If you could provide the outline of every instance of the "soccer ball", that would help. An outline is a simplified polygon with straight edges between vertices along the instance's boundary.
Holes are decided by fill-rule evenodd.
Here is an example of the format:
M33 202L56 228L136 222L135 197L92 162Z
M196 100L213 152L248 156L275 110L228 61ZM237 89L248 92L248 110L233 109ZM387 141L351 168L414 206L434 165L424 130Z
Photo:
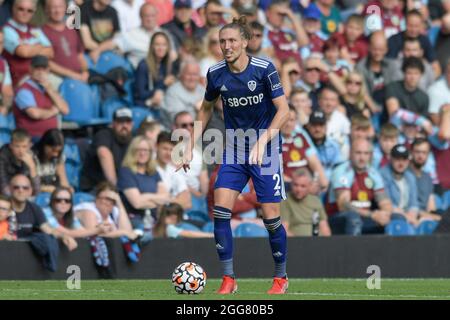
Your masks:
M190 294L197 294L201 292L204 288L206 284L206 274L201 266L195 263L191 262L185 262L176 267L172 275L172 282L175 288L176 292L181 294L185 293Z

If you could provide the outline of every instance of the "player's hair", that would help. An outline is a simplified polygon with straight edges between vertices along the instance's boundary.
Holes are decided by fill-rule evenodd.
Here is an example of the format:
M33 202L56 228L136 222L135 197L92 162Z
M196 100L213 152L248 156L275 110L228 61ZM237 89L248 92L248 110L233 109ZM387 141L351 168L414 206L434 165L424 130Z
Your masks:
M409 69L418 69L423 75L424 71L424 65L421 58L415 57L407 57L409 58L405 58L402 65L402 72L404 73Z
M173 141L171 138L171 133L167 131L161 131L157 138L157 143L158 145L164 143L169 143L173 145L177 144L176 143L176 141Z
M383 125L380 130L380 137L390 138L394 138L398 137L399 133L399 132L398 128L394 125L390 123L387 123Z
M22 142L26 140L31 140L31 137L27 130L21 128L17 128L19 129L16 129L12 132L11 139L12 142Z
M361 15L357 14L354 14L350 15L346 22L346 24L348 24L352 22L358 24L359 26L364 27L365 18Z
M371 125L369 118L368 118L362 114L358 114L358 113L351 117L351 125L354 129L354 127L366 130L370 129Z
M245 15L242 15L238 18L233 18L232 22L225 25L219 30L221 31L227 29L237 29L243 39L250 40L252 37L252 32L247 23L247 19Z
M145 166L145 170L146 174L151 175L156 172L156 164L152 157L153 151L151 147L151 142L146 137L142 135L138 135L132 140L123 159L122 166L123 167L129 168L132 172L137 173L138 167L137 158L138 146L142 141L146 142L150 150L149 159Z
M411 145L411 150L412 150L417 146L424 144L428 144L426 145L430 146L430 144L427 138L423 138L422 137L418 138L414 139L414 140Z
M166 229L167 225L165 221L165 218L172 215L176 215L177 217L177 223L181 222L183 213L183 209L179 204L175 203L172 203L164 205L163 206L159 208L158 218L156 223L153 229L153 236L156 238L166 238L167 236Z
M155 121L143 121L140 125L136 133L138 135L145 135L147 131L148 132L152 132L156 130L158 127L159 129L161 125L159 122Z

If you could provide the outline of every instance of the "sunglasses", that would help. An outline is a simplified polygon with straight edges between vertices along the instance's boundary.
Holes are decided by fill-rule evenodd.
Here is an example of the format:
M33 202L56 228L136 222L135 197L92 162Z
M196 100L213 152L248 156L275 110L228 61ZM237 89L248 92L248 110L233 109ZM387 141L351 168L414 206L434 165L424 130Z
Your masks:
M35 12L35 11L36 10L27 8L19 7L18 6L18 11L23 12L25 12L31 14Z
M15 185L12 187L14 190L18 190L20 189L24 190L28 190L32 187L29 186Z
M322 71L318 68L314 67L315 68L308 68L304 69L307 71L305 72L310 72L315 71L319 72Z
M56 198L53 200L57 203L64 203L68 204L72 202L72 199L64 198Z
M194 127L194 122L189 122L191 123L184 123L180 124L180 127L185 129L189 127Z

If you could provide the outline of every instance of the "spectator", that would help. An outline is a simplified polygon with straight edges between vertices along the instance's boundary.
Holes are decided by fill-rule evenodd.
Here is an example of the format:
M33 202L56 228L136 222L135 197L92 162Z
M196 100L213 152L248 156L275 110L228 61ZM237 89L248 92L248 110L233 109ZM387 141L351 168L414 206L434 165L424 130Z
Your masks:
M435 125L439 126L440 122L439 115L441 111L443 106L450 103L450 59L447 60L444 71L444 77L438 80L433 84L429 88L427 92L430 100L429 105L428 111L432 120Z
M312 236L313 233L315 214L319 214L318 230L320 236L331 236L331 231L327 221L327 216L321 202L320 198L311 194L310 189L313 181L311 175L307 170L299 169L293 173L291 188L287 200L281 203L281 213L283 224L285 227L288 236Z
M395 77L394 70L395 72L395 64L393 60L386 58L386 54L388 49L386 37L382 31L377 31L372 33L369 40L369 53L367 57L362 59L356 66L356 70L363 74L366 86L370 95L376 103L380 106L384 105L384 87L391 82Z
M114 0L111 5L116 11L118 15L120 30L123 32L127 32L133 29L139 27L140 23L141 25L140 10L141 6L146 2L143 0Z
M312 103L307 92L300 88L296 89L293 89L290 94L289 99L290 104L294 107L298 116L297 122L301 127L307 124L312 113Z
M446 67L446 63L450 56L450 1L446 0L446 5L448 9L446 14L442 19L442 25L439 32L437 36L436 42L434 46L436 53L437 58L443 71Z
M50 42L40 28L35 28L30 25L30 22L36 9L36 1L32 0L16 0L13 5L12 16L3 28L5 46L3 54L8 62L11 72L13 88L15 88L23 77L28 74L30 70L31 58L38 55L42 55L53 59L54 54Z
M390 160L390 156L392 148L398 143L399 135L399 129L391 123L385 123L381 128L379 135L378 144L374 148L372 163L372 166L377 169L382 168L388 164Z
M309 43L301 48L301 55L304 60L311 55L322 57L323 46L328 37L321 29L321 18L322 14L315 3L311 2L304 10L302 15L303 19L303 26L307 35L309 39Z
M312 172L316 181L319 183L319 188L316 188L316 194L319 190L324 191L328 188L328 181L315 149L311 145L303 133L295 131L297 115L294 108L290 107L288 120L285 123L280 130L282 138L283 173L283 179L286 186L286 190L290 190L290 185L295 171L300 168L306 168Z
M6 116L9 112L12 106L13 97L14 93L13 92L11 75L7 61L0 55L0 114ZM3 30L0 29L0 54L2 54L3 50L4 39Z
M358 139L365 139L371 141L373 141L375 137L375 131L369 118L361 114L356 114L358 115L354 115L351 119L351 125L350 140L352 141Z
M337 6L335 6L335 0L316 0L316 4L322 15L321 18L321 24L322 30L326 35L330 35L336 32L342 32L343 28L341 22L341 17L340 12Z
M120 168L127 149L132 137L131 133L133 125L132 116L132 111L127 108L119 108L114 113L113 117L112 128L103 129L95 135L92 143L87 151L83 168L82 167L80 182L80 189L83 191L90 191L99 183L105 180L109 181L112 185L116 185L117 181L117 173Z
M175 203L171 203L163 206L158 217L158 220L154 228L153 234L155 238L212 238L214 234L205 232L199 231L184 230L176 225L182 222L183 208L179 204Z
M418 39L422 48L424 52L424 55L427 61L432 64L433 69L437 79L441 75L441 69L439 63L436 58L436 55L433 47L427 35L424 35L425 27L425 23L424 19L422 15L418 10L415 9L410 11L406 15L406 30L398 33L389 38L388 43L388 49L387 57L394 59L398 58L406 38L411 38Z
M58 88L63 79L62 78L69 78L85 82L87 82L89 77L87 62L84 56L84 48L79 35L77 31L66 26L66 21L65 16L67 9L67 5L65 0L47 0L45 3L46 14L48 18L47 23L41 28L50 41L54 51L54 57L50 60L49 64L52 75L51 79L54 87Z
M83 238L101 234L108 231L110 227L103 224L98 224L94 229L87 229L82 226L80 221L75 215L73 209L73 202L72 193L70 189L66 187L57 187L52 193L50 199L50 207L43 209L49 227L52 228L54 234L57 234L61 236L65 245L67 246L69 250L74 250L77 246L76 238Z
M203 162L203 156L201 151L197 147L193 149L193 156L189 171L185 172L181 170L181 173L185 178L192 198L193 204L200 202L203 203L208 191L209 180L206 166ZM192 115L186 111L182 111L177 113L174 120L174 130L176 130L184 137L189 139L189 138L194 136L194 119Z
M162 131L159 135L157 141L157 170L164 184L165 188L170 194L173 201L181 205L185 210L191 208L192 204L189 190L185 176L183 176L181 172L175 172L175 167L172 163L172 153L175 143L175 142L171 140L171 133Z
M139 13L140 17L141 25L127 31L122 30L113 40L115 44L122 53L126 54L128 59L135 69L136 69L140 61L146 58L150 45L150 41L154 33L164 31L157 25L157 20L160 13L154 5L146 3L141 6ZM173 41L171 40L172 54L175 58L176 54L174 50Z
M149 120L142 121L136 133L136 135L138 135L145 136L150 143L151 149L152 151L156 150L157 137L161 131L161 124L158 122L151 119ZM153 152L152 156L155 160L156 156L156 154L157 153Z
M442 193L450 189L450 176L448 173L448 165L450 162L450 104L447 104L441 107L440 121L440 125L438 135L439 139L430 140L433 148L432 148L436 161L436 168L439 181L439 185L435 187L438 193Z
M244 15L246 17L247 21L250 25L254 22L258 22L259 18L260 18L258 8L255 1L252 0L247 2L243 1L243 2L239 3L239 1L234 1L232 4L232 8L234 8L237 12L238 16Z
M404 59L402 70L404 73L404 81L396 81L389 84L386 88L386 110L390 118L398 111L402 109L408 110L425 117L428 115L428 111L429 99L427 94L417 86L424 72L424 67L421 59L414 57Z
M424 52L420 45L420 41L416 38L406 38L403 43L402 55L395 60L396 70L396 76L393 80L400 80L404 78L404 75L402 71L402 66L406 58L415 57L421 59L424 66L424 73L423 73L419 83L419 88L422 90L427 90L435 81L435 75L433 69L431 65L424 57Z
M175 45L175 49L178 50L185 39L190 38L199 41L204 37L206 33L206 29L197 26L192 19L192 12L193 14L192 4L191 0L176 0L174 4L175 11L175 15L172 21L171 21L161 26L165 29L173 36Z
M173 19L174 15L174 4L172 1L160 0L146 0L146 3L148 3L152 5L157 9L158 13L157 21L157 25L160 26L169 22Z
M331 186L329 202L332 206L328 208L329 222L333 234L337 234L360 235L364 233L382 232L384 226L390 222L392 209L391 203L384 189L384 185L381 175L369 165L372 152L372 145L368 140L362 139L352 141L350 161L342 164L335 169L331 181Z
M364 36L364 18L360 15L356 14L352 14L348 19L345 24L344 32L334 34L333 37L338 41L340 49L340 56L347 61L352 65L357 63L368 55L368 44L366 39Z
M249 55L269 60L272 60L273 54L268 47L265 52L262 49L262 45L264 30L264 26L257 21L252 21L249 25L252 32L252 37L248 43L247 52Z
M320 58L311 57L304 61L303 68L302 79L295 84L295 88L301 88L306 91L307 91L312 102L313 110L317 110L319 108L318 103L318 96L321 89L323 85L320 80L320 77L322 69L322 64ZM286 86L283 80L283 86L286 95L289 95L291 90L290 86Z
M325 171L326 178L330 181L333 169L339 164L343 162L344 160L341 152L339 143L332 138L326 136L327 128L327 122L325 114L319 110L312 113L306 126L307 131L317 151L320 162Z
M195 118L197 113L200 109L201 104L204 94L205 88L200 83L200 68L197 62L193 59L192 59L182 61L180 68L179 80L174 83L168 88L164 97L164 110L168 115L171 123L173 122L175 117L179 112L184 111L188 112L191 116Z
M289 7L289 4L283 0L275 0L270 3L266 12L268 27L264 36L262 45L264 50L271 47L274 48L274 55L279 61L283 61L290 57L294 58L298 64L301 64L300 48L309 43L308 36L297 18ZM286 18L292 23L293 30L288 30L283 28L284 20Z
M13 109L17 128L22 128L28 131L32 137L32 140L35 141L41 137L47 130L57 128L58 124L57 115L65 115L69 113L69 108L67 103L53 87L49 80L49 62L47 57L38 55L31 59L31 76L17 88L17 92Z
M43 264L46 269L53 272L57 271L57 262L59 251L58 244L56 238L58 236L47 223L45 216L41 208L28 200L31 196L33 191L31 185L30 179L26 176L22 174L17 174L10 180L10 189L12 192L12 207L16 214L17 224L18 229L17 234L18 239L28 240L34 250L43 260Z
M205 28L209 29L216 27L220 27L227 23L231 23L232 19L238 17L238 12L232 7L228 7L223 6L220 0L207 0L204 7L205 23Z
M105 181L97 185L95 202L87 202L77 205L74 209L75 213L85 229L91 230L96 229L99 224L108 230L100 235L89 238L91 249L97 269L102 277L108 278L112 278L112 272L110 264L110 256L104 238L120 238L129 261L135 263L139 261L140 257L140 249L134 241L138 238L139 234L134 231L120 197L117 193L115 187L110 183Z
M323 48L323 55L325 64L329 67L329 70L331 70L342 79L347 76L348 72L352 69L352 65L345 60L341 58L340 53L339 45L336 39L332 38L325 41ZM322 74L322 82L328 82L328 74Z
M411 150L411 158L409 171L414 174L416 181L418 198L419 214L420 219L425 218L436 220L439 218L431 212L437 212L437 210L435 199L433 192L434 188L432 179L428 173L426 173L423 169L430 155L431 149L430 143L425 138L418 138L412 143Z
M135 103L140 106L152 108L158 115L159 108L162 104L167 87L174 83L176 79L173 73L173 62L170 56L171 49L170 44L170 40L165 32L156 32L151 39L149 50L146 59L141 60L136 71L135 96Z
M40 192L47 192L52 193L57 187L62 186L68 188L73 192L68 181L65 168L65 158L63 154L64 144L64 137L61 131L57 129L49 129L33 147L34 155L37 171L40 181Z
M350 133L350 127L351 125L349 119L342 112L338 110L339 102L339 95L337 91L332 87L324 87L320 93L318 102L320 109L324 113L327 118L327 136L332 138L339 143L340 147L342 153L345 154L344 149L345 149L347 140Z
M81 24L80 33L83 44L93 62L96 63L102 52L112 50L114 49L115 45L113 41L114 36L120 31L120 27L117 12L114 8L110 6L111 0L88 0L83 2L80 8L81 14Z
M219 41L219 28L212 28L207 32L205 37L203 41L203 47L200 60L199 62L201 70L200 73L204 81L202 82L206 83L206 76L208 69L216 64L222 60L223 60L223 56Z
M12 205L11 200L8 196L0 195L0 240L9 240L7 241L17 240L16 230L13 228L17 226L12 227L9 221L11 217L16 214L12 210Z
M12 190L10 190L10 182L13 177L18 174L22 174L31 177L33 188L35 191L39 190L39 177L37 173L36 165L33 159L33 155L31 151L31 138L29 134L22 129L17 129L12 132L11 143L3 146L0 150L0 183L1 193L5 195L11 195Z
M161 180L161 178L156 170L156 164L152 156L154 151L151 147L150 141L145 136L137 136L131 142L120 169L118 177L118 188L125 207L131 222L134 228L141 230L144 234L143 238L141 239L142 243L147 243L152 239L151 230L153 226L153 221L156 216L155 212L157 207L169 202L170 198L169 194Z
M403 20L403 14L398 0L374 0L368 2L364 8L363 13L367 15L373 14L373 10L368 10L369 7L373 6L378 7L380 11L379 15L372 15L378 19L371 25L374 26L378 26L376 33L379 30L383 30L386 38L389 38L394 35L401 31L401 24ZM368 34L373 30L373 26L372 30L368 30Z
M380 172L383 178L386 188L386 192L390 199L393 207L392 212L402 216L411 224L416 227L419 223L418 217L419 211L417 189L415 176L409 171L407 171L410 163L410 154L406 146L399 144L392 148L390 164L384 167Z

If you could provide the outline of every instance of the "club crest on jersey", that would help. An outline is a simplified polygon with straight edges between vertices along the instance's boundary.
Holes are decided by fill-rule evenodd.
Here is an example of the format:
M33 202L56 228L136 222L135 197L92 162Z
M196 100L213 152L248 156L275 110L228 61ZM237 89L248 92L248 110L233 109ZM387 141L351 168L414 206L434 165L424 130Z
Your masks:
M248 82L248 88L253 92L256 88L256 81L251 80L251 81Z

